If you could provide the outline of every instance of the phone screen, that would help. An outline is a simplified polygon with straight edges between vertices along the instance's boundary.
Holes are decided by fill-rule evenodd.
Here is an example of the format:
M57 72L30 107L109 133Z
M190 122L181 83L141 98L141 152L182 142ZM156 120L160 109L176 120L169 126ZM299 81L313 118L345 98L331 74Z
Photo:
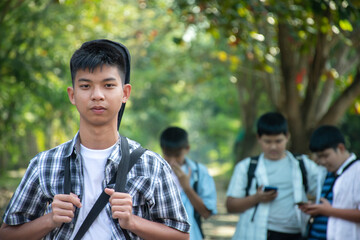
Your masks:
M265 186L263 190L263 191L267 192L268 191L273 191L271 190L276 191L279 189L277 187L271 186Z

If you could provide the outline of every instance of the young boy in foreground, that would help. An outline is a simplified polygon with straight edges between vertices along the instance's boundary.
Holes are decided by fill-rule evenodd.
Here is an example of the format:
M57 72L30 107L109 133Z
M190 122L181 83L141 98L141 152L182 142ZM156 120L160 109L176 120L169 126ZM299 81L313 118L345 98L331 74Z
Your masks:
M349 152L346 147L344 138L340 130L333 126L322 126L315 130L311 137L310 144L310 150L316 154L317 158L317 162L327 168L328 171L335 174L335 181L333 185L329 190L333 192L333 200L331 205L325 198L321 198L321 204L305 204L299 208L306 213L315 216L321 215L329 217L327 225L327 230L326 234L328 240L341 240L346 239L353 240L360 239L360 163L354 154Z
M50 150L40 153L32 159L26 173L9 204L4 216L4 223L0 229L0 239L58 239L73 239L80 226L99 195L104 191L110 196L108 203L87 231L83 239L125 239L125 231L133 239L189 239L189 224L178 190L171 177L171 167L157 154L147 150L136 163L127 176L126 193L114 191L109 184L110 179L116 174L116 170L123 154L118 129L123 111L131 91L130 78L130 56L125 46L119 43L102 39L84 43L72 56L70 64L73 86L67 89L70 102L77 107L80 117L79 131L72 140ZM71 175L71 194L64 194L65 161L70 158ZM139 146L137 142L127 139L130 152Z

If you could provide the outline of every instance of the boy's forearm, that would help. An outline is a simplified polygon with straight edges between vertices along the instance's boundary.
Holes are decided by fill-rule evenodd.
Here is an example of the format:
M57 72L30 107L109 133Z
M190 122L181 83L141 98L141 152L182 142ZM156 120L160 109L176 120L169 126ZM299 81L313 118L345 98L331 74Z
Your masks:
M208 210L203 201L200 197L195 191L194 189L190 187L190 188L184 190L191 203L194 208L200 215L206 219L207 218L211 216L211 211Z
M30 222L19 225L13 226L8 225L4 223L3 224L0 229L0 239L3 240L37 240L41 239L54 229L55 227L50 219L52 218L51 213L49 213Z
M141 238L147 240L169 240L167 239L176 240L188 240L189 238L189 234L175 229L167 226L163 224L147 220L138 216L134 215L133 217L135 218L134 224L131 229L127 229L130 231L134 233Z
M337 218L340 218L348 221L360 223L360 210L356 209L346 209L332 208L334 207L330 208L323 214L325 215Z
M230 213L241 213L253 207L257 204L259 203L259 202L255 194L253 195L242 198L238 198L228 197L226 201L226 203L227 211Z

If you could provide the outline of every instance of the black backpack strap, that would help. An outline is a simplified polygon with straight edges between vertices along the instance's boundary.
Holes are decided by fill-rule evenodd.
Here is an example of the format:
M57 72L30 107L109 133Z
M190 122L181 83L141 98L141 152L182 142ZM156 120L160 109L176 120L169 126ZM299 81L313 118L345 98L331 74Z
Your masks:
M75 153L74 151L70 156L65 159L64 179L64 194L70 194L71 190L71 174L70 165L71 159L76 158Z
M245 196L249 196L249 192L251 185L253 177L254 179L255 174L255 170L256 170L259 158L259 156L254 156L252 157L251 157L248 169L247 176L247 185L245 189Z
M118 169L116 175L115 174L109 183L113 183L116 179L115 191L121 190L121 193L125 191L126 180L127 174L133 166L141 156L146 150L140 146L140 147L136 149L129 155L129 150L128 143L125 137L121 136L121 144L122 158L118 166ZM80 240L84 235L99 214L109 201L110 196L103 191L93 206L86 218L82 224L75 237L74 240ZM127 231L121 228L127 240L131 239Z
M121 136L121 150L122 158L120 163L119 163L117 172L116 176L116 180L115 191L118 192L124 192L126 183L127 173L129 169L130 159L129 147L128 142L125 137Z
M336 179L342 174L353 164L359 160L360 160L360 159L356 159L352 161L347 165L345 166L342 172L339 176L336 176Z
M103 191L95 203L85 219L74 238L74 240L80 240L84 235L94 221L105 206L108 203L109 199L109 195L108 195Z
M250 158L250 161L247 174L247 185L245 189L245 195L246 197L249 196L249 192L251 185L253 177L254 179L255 174L255 170L256 170L259 158L259 156L254 156ZM258 204L256 204L254 208L254 210L251 220L252 223L254 220L254 219L258 206ZM257 188L257 183L256 186Z
M71 157L67 157L69 158L65 159L65 163L64 178L64 194L70 194L71 190L70 167L70 163Z
M303 158L301 154L294 154L294 156L299 162L299 166L301 171L303 183L304 189L307 194L308 191L308 187L307 174L307 170L306 170Z
M203 232L202 225L201 216L194 208L194 217L197 224L199 228L200 232L202 236L203 239L205 236ZM197 162L195 162L196 166L196 170L194 171L196 175L196 179L194 183L193 188L196 193L198 193L198 183L200 174L199 167L199 163Z

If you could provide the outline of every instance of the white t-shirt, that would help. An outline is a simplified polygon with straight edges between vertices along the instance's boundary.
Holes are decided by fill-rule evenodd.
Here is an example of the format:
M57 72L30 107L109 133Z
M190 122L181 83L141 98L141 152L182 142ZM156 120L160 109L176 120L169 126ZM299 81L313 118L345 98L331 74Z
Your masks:
M289 233L299 233L300 231L294 206L294 193L292 181L292 175L290 158L286 157L275 161L264 158L264 161L269 182L269 185L272 186L278 187L278 194L277 198L270 202L270 205L268 221L268 229L275 231Z
M343 169L353 160L357 157L353 154L346 160L336 173L340 174L335 183L333 189L333 200L332 207L336 208L345 209L356 209L360 210L360 177L359 179L360 171L360 160L351 165L347 170L343 172ZM360 239L360 223L351 222L340 218L329 217L327 228L327 240Z
M82 206L80 209L78 218L76 222L73 234L71 238L72 240L74 238L80 227L91 209L99 196L102 193L103 189L102 183L104 179L105 175L105 167L108 157L111 153L113 148L115 145L109 148L101 150L97 150L89 149L82 145L81 146L80 151L83 161L84 185L84 194L82 198ZM92 224L85 234L82 239L85 240L102 240L111 239L111 220L107 214L104 208Z

